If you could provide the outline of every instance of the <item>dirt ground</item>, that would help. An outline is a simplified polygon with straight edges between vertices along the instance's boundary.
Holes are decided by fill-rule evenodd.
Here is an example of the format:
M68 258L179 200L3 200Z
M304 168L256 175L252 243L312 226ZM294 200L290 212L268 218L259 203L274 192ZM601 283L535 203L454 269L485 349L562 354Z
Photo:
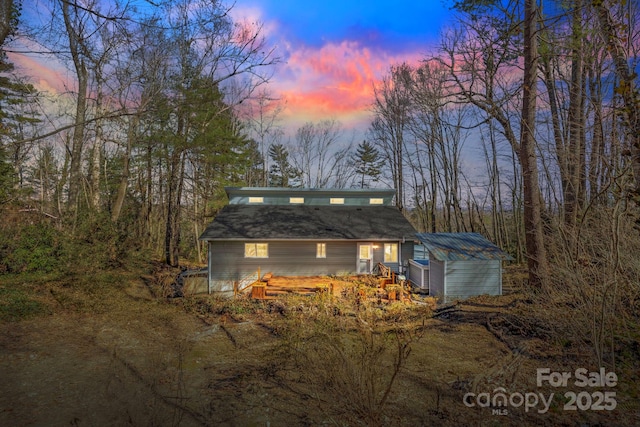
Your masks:
M466 405L475 402L468 393L492 393L499 388L506 393L551 392L555 390L536 385L536 369L548 366L554 369L574 370L573 362L554 357L553 348L538 339L510 334L504 314L513 303L513 298L493 299L486 304L479 303L454 306L422 320L412 317L408 320L414 335L398 334L386 341L366 333L361 347L334 345L317 337L325 337L327 329L294 338L296 317L284 303L265 301L263 310L245 310L241 304L215 311L215 302L169 301L155 296L152 289L141 280L132 282L126 290L111 295L108 308L94 313L60 309L51 315L23 321L0 323L0 426L188 426L195 425L240 426L341 425L640 425L636 400L624 397L630 385L622 377L617 388L617 408L613 411L564 411L562 400L555 399L547 413L538 413L538 408L500 407L500 414L490 408ZM394 370L392 362L401 351L406 357L379 412L376 407ZM404 328L405 318L399 315L397 323L387 316L390 327ZM323 360L342 360L343 366L325 366ZM362 396L375 388L373 405ZM345 355L345 348L353 348L353 356ZM336 312L335 317L350 315Z

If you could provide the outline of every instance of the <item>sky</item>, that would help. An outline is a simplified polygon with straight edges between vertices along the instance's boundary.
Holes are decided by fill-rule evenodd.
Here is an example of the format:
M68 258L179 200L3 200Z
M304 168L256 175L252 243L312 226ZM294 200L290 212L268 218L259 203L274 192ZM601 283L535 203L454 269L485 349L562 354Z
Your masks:
M270 94L280 99L284 108L280 116L280 122L289 136L305 123L333 119L339 121L345 129L364 133L371 119L370 109L373 99L373 84L387 73L392 65L404 62L415 63L434 50L440 39L440 31L449 19L452 0L374 0L364 1L342 0L227 0L232 3L231 15L236 21L259 22L263 25L263 34L282 61L276 68L268 86ZM10 58L27 73L38 89L59 94L72 84L73 75L60 66L43 59L24 56ZM27 2L23 10L23 19L30 19L29 14L40 15L40 10L32 10Z
M232 12L237 19L256 20L263 23L266 37L283 61L278 67L269 85L269 90L283 101L284 109L280 116L284 127L295 128L307 122L336 119L346 128L363 132L370 120L370 106L373 100L373 84L384 76L392 65L404 62L415 63L434 50L440 39L440 32L449 19L451 1L445 0L385 0L361 1L343 0L302 1L296 0L238 0Z

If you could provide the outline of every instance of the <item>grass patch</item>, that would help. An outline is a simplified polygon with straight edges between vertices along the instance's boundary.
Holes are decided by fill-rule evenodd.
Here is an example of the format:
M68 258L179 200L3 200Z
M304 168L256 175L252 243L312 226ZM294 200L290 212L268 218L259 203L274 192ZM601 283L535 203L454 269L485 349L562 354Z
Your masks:
M29 288L24 288L8 285L4 285L0 287L0 321L8 322L24 320L33 317L52 313L49 305L42 302L32 296L33 294Z
M143 270L142 266L133 264L129 269L122 268L110 270L98 270L84 273L79 271L55 272L48 273L36 272L25 272L17 274L0 274L0 322L17 321L39 316L51 314L60 310L68 310L80 312L102 313L111 309L116 301L122 298L124 288L133 280L138 280Z
M123 291L132 280L139 280L140 271L130 271L122 269L114 270L99 270L85 273L77 272L68 274L58 280L49 282L46 285L50 293L61 307L65 309L80 312L86 312L95 314L108 312L122 299Z
M0 288L0 322L13 322L51 314L54 310L55 303L52 298L49 289L49 284L60 280L60 275L55 273L22 273L20 274L7 274L1 275Z

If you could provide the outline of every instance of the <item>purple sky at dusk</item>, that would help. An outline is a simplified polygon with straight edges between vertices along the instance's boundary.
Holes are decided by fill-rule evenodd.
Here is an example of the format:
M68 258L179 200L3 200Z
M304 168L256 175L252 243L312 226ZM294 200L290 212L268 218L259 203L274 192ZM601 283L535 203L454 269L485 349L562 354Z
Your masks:
M281 116L284 126L295 128L308 121L318 121L326 119L337 119L348 129L364 131L369 121L369 108L372 102L373 83L387 73L391 65L403 62L415 63L435 48L439 41L441 28L448 22L450 2L440 0L416 2L408 0L359 2L347 0L304 1L288 0L238 0L233 11L234 17L263 22L268 39L277 49L277 53L283 60L272 79L269 88L273 95L280 97L286 106Z
M415 63L426 56L438 44L441 30L449 21L451 0L431 0L422 1L398 0L391 2L378 0L365 2L346 0L301 1L297 0L236 0L230 13L237 21L258 22L263 23L263 33L282 61L275 70L268 88L271 95L282 100L284 109L280 116L281 122L289 135L305 122L335 119L341 122L346 129L364 132L370 120L369 108L373 100L373 84L389 71L390 66L404 62ZM38 89L58 93L64 92L69 87L72 74L44 58L9 55L11 59L27 74ZM42 18L47 15L32 3L24 2L22 19Z

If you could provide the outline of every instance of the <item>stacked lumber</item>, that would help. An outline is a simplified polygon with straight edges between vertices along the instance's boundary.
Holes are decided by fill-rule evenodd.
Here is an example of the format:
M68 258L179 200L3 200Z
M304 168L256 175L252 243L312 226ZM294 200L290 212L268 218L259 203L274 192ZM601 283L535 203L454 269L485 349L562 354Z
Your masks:
M297 295L310 296L318 293L327 292L332 293L333 286L326 277L274 277L271 273L267 273L260 282L254 283L252 289L252 298L259 299L266 299L277 298L286 295Z

